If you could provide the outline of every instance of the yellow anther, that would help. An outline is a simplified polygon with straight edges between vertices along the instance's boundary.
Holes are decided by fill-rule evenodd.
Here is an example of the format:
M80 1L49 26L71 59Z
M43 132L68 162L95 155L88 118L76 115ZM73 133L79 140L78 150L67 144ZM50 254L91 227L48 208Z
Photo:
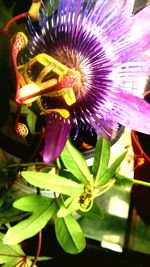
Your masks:
M73 88L64 88L68 90L66 92L63 96L63 97L67 105L70 106L76 102L76 99Z
M29 16L34 20L38 20L39 18L39 13L38 15L39 11L39 10L41 6L41 0L33 0L32 3L32 4L28 12Z
M24 45L27 45L28 41L28 39L26 35L22 32L18 32L17 34L21 40L22 39L24 41Z

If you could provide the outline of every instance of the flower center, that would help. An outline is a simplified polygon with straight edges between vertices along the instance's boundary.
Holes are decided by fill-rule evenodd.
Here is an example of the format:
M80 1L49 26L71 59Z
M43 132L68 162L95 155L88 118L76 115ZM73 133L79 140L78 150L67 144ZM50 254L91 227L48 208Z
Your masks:
M74 85L74 92L77 100L83 97L86 93L86 81L90 82L90 77L89 79L91 72L89 66L90 65L87 58L80 53L74 49L66 47L64 48L58 49L54 52L53 52L52 56L64 65L68 67L70 69L74 69L80 74L80 78L79 75Z

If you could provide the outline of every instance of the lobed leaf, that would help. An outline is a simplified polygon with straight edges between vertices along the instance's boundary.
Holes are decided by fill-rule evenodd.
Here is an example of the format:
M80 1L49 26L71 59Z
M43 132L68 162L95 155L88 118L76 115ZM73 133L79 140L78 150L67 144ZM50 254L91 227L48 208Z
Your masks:
M24 262L24 259L25 255L20 245L7 245L2 242L3 238L4 238L4 234L0 233L0 264L4 264L1 266L5 267L20 266L20 264ZM26 264L29 264L25 266L31 266L31 262L30 258L27 258Z
M0 211L0 224L5 224L9 222L9 223L12 222L13 222L20 219L20 218L24 216L20 211L12 207L13 208L9 208L8 206L7 210L4 210Z
M106 171L108 167L110 155L110 141L104 139L103 137L99 136L96 145L95 154L94 158L94 162L92 168L93 176L96 184L99 181Z
M61 154L61 158L66 168L82 183L86 184L90 182L91 183L93 183L93 178L88 167L85 159L81 153L73 146L69 140L68 140Z
M62 218L56 218L55 223L55 230L57 239L64 251L71 254L75 254L80 253L84 249L86 245L85 238L84 234L80 226L76 220L72 215L68 215Z
M115 161L105 173L98 182L96 186L99 187L104 185L109 182L110 179L112 179L117 169L120 165L121 163L124 159L127 153L127 151L125 152L118 157Z
M35 235L42 229L43 229L53 215L57 212L57 208L55 203L53 200L46 197L35 195L31 195L33 196L27 196L20 199L15 202L14 203L15 208L17 208L26 211L32 212L32 215L27 218L28 219L23 220L14 226L9 229L4 237L3 242L6 244L11 245L19 243L26 239L31 237Z
M9 257L9 261L7 261L4 265L3 263L2 267L11 267L16 266L14 267L19 267L23 259L21 258L13 258Z
M20 261L24 255L25 255L20 246L21 245L16 245L10 246L3 243L2 240L4 238L4 234L0 233L0 264L6 263L10 261L11 257L12 257L14 261L16 255L17 261L17 263L19 259Z
M114 177L116 180L115 184L118 186L131 186L133 183L133 179L131 178L125 177L125 176L120 174L116 172L115 171Z
M67 198L66 202L65 200L64 202L61 206L57 214L58 217L63 217L76 211L79 209L79 205L78 201L79 199L79 195L78 195L71 197Z
M62 194L71 195L75 194L80 193L83 191L83 185L70 180L60 176L56 174L45 173L39 172L24 171L21 173L25 180L26 180L31 184L37 187L43 188L44 189L48 189Z

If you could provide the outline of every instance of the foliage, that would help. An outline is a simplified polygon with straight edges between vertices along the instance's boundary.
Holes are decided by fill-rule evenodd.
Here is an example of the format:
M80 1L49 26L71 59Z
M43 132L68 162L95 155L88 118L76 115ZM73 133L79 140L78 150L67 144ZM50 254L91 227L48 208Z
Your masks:
M74 254L81 252L86 247L85 236L75 216L78 212L78 216L83 216L86 212L88 217L93 216L101 218L101 211L96 207L95 198L107 191L115 182L114 175L117 169L126 155L126 151L109 167L110 146L110 142L99 137L97 142L96 151L94 159L94 163L92 173L90 170L83 155L71 143L69 139L60 157L60 164L59 169L55 167L55 174L50 165L46 172L43 168L38 171L30 171L28 170L20 172L23 178L21 178L34 187L39 187L42 193L43 189L48 190L49 196L36 195L35 193L24 196L14 201L12 209L19 212L25 216L17 223L9 229L3 239L4 244L11 245L18 244L27 239L35 235L46 226L51 219L55 226L56 236L61 246L66 252ZM67 171L71 176L71 180L58 174L63 170ZM104 161L106 157L108 161Z
M88 167L86 160L78 149L74 147L69 138L59 160L56 161L57 165L45 165L42 162L25 164L21 163L16 164L16 174L20 172L19 179L23 185L32 189L24 196L19 192L13 189L13 185L9 186L11 180L6 179L6 184L2 183L1 188L3 192L1 199L1 212L7 208L7 216L0 217L1 226L5 228L8 223L16 222L8 228L1 242L4 250L20 244L25 240L34 236L40 232L44 227L50 223L54 224L56 237L60 245L66 253L77 254L84 250L86 243L86 239L83 231L78 221L81 216L86 216L87 218L100 219L104 219L102 214L96 204L95 199L103 194L108 190L116 183L121 184L126 182L132 184L133 180L117 173L118 168L126 156L127 151L123 152L111 165L109 163L111 147L110 142L98 136L95 152L94 161L92 168ZM15 164L8 164L7 168L9 170L8 174L11 174L10 170L14 171ZM16 260L24 261L25 257L22 253ZM7 267L7 257L1 260ZM6 190L6 185L10 190Z
M26 256L23 250L22 249L20 244L14 245L8 245L4 244L2 240L3 240L4 234L0 233L0 265L3 267L23 266L26 267L31 266L33 258L32 256ZM48 260L51 258L45 257L39 257L38 261L39 260ZM37 266L35 265L34 265L35 267Z
M98 136L95 152L93 167L90 169L85 159L80 151L74 147L69 138L59 160L59 164L54 166L33 163L25 164L21 163L15 164L9 163L7 167L1 169L8 169L10 174L10 168L16 174L21 173L19 180L23 186L29 187L31 189L25 197L21 192L21 186L19 191L13 189L14 181L6 179L6 185L2 180L1 187L3 193L1 199L0 213L4 215L0 218L1 227L5 227L9 223L15 222L6 232L1 241L3 249L14 246L19 246L23 241L36 235L50 222L55 226L56 237L60 245L67 253L76 254L84 250L86 243L85 235L79 224L78 220L81 216L85 216L94 220L104 218L96 204L95 199L106 192L116 183L120 184L126 182L131 183L134 181L117 173L118 168L126 156L127 150L123 153L110 165L109 163L111 147L110 142ZM17 257L16 262L24 259L25 255ZM6 258L1 262L7 264ZM4 214L7 207L7 216ZM15 177L15 182L19 179ZM5 190L7 186L10 190ZM13 170L16 165L16 171ZM12 183L9 188L10 181Z

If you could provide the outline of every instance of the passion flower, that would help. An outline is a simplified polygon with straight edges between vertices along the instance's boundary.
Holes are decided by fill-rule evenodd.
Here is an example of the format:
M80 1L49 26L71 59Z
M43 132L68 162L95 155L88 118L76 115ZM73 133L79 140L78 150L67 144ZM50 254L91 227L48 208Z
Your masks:
M144 89L149 72L149 59L145 53L150 47L150 6L147 6L135 15L132 12L134 0L100 0L96 1L90 0L86 1L80 0L60 0L57 9L55 9L54 1L50 0L47 6L42 4L39 11L38 22L34 23L28 18L28 44L19 59L19 63L17 66L20 77L20 92L16 97L16 101L20 103L26 103L36 101L42 113L47 116L45 139L45 145L43 159L46 162L50 162L56 159L60 154L68 138L73 125L76 124L76 132L78 132L78 121L89 128L94 130L105 138L110 138L112 130L117 130L118 124L125 126L143 133L150 134L150 107L143 97ZM35 90L32 94L28 86L28 92L23 97L24 87L28 85L35 85Z

